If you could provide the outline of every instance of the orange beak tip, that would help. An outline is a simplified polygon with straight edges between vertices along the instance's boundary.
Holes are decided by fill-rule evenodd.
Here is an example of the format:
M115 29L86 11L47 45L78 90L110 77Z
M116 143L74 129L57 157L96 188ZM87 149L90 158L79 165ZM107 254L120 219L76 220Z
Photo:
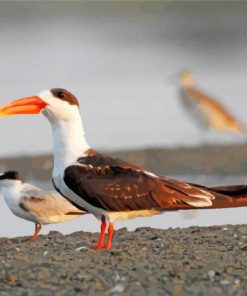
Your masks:
M48 104L43 101L43 100L36 96L32 96L34 97L27 97L13 101L1 107L0 108L0 117L11 116L9 115L26 114L37 114L41 112L46 106Z

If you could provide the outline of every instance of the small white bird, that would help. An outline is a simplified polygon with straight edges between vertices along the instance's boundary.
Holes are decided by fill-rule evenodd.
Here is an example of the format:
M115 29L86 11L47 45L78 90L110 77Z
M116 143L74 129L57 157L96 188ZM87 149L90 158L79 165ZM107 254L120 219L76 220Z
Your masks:
M57 193L45 191L28 183L24 183L16 171L5 171L0 177L0 193L3 195L6 202L12 212L17 216L35 223L35 230L34 235L30 238L30 242L36 240L43 224L49 224L67 221L77 218L86 213L86 212L79 210L63 197Z

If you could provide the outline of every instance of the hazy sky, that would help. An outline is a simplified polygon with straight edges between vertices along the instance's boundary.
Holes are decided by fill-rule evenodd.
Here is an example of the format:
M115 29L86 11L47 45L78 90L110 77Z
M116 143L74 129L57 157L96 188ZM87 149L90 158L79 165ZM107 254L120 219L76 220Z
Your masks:
M35 94L43 89L55 87L64 87L76 94L79 98L89 144L97 148L115 149L113 148L165 145L192 145L204 142L227 141L243 141L243 137L216 134L212 132L202 133L181 107L178 95L178 85L169 79L183 68L189 68L193 70L201 86L216 97L246 124L246 76L247 20L246 16L247 2L177 2L173 1L152 3L127 1L121 2L52 2L48 2L0 2L0 104L18 97ZM1 119L0 130L1 136L1 156L20 153L33 154L50 151L52 147L50 128L43 116L21 116Z

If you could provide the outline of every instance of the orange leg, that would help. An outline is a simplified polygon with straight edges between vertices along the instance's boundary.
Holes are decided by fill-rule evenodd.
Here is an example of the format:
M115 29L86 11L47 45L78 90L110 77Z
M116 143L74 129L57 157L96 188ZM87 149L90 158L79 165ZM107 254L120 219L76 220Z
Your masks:
M29 241L33 241L37 240L38 236L39 233L42 227L40 223L36 223L38 224L35 224L35 230L34 234L29 240Z
M101 222L101 232L99 237L98 244L92 249L100 249L104 248L104 238L107 225L105 219L104 215L103 217L102 215Z
M108 231L108 235L107 242L105 248L106 249L110 249L111 247L111 245L114 233L114 227L113 223L110 222L109 224Z

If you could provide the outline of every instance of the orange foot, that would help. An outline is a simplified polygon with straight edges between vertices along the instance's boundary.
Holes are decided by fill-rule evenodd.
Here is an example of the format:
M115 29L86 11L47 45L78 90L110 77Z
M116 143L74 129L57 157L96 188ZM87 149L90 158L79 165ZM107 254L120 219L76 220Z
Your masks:
M111 245L113 237L114 232L114 228L113 223L109 223L108 232L107 242L105 246L104 245L104 239L106 227L105 217L103 216L101 220L102 221L101 226L101 231L98 243L95 247L91 248L95 250L102 249L111 249Z
M109 223L108 231L108 235L107 242L105 246L105 249L111 249L111 245L114 233L114 227L113 223Z
M37 240L38 236L39 233L42 227L41 224L37 223L36 225L35 223L35 231L33 236L27 239L28 242L32 242Z
M104 238L107 224L106 223L105 218L106 217L102 216L101 221L101 232L99 237L98 244L95 246L91 248L94 250L103 249L104 247Z

